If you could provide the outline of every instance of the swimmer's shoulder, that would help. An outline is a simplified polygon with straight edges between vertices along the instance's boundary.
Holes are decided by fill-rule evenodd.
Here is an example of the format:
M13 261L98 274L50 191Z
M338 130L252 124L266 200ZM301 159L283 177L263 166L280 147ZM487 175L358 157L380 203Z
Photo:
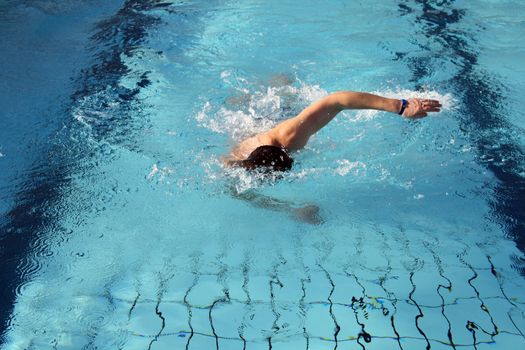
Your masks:
M280 145L273 135L273 134L269 132L265 132L251 137L246 139L234 146L230 153L229 157L234 160L243 160L247 158L255 149L261 146L269 145L276 146L280 146Z

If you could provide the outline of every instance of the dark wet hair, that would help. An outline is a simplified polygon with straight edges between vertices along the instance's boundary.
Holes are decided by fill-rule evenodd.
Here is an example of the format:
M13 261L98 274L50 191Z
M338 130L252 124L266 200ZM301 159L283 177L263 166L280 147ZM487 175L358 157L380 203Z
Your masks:
M249 170L256 169L260 169L264 171L286 171L291 169L294 160L289 156L285 150L281 147L265 145L257 147L245 160L241 161L241 166Z

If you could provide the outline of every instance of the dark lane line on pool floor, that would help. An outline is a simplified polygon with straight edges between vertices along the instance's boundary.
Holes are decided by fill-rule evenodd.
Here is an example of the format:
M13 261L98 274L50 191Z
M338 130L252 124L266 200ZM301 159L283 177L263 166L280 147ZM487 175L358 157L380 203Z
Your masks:
M138 113L137 109L132 107L132 100L145 83L143 75L134 90L120 87L120 78L129 71L121 57L122 54L130 55L143 41L146 35L146 27L160 23L160 18L146 14L149 9L159 8L159 4L155 1L127 0L116 14L97 24L95 34L90 38L93 49L97 61L89 68L83 71L77 82L78 89L71 97L71 104L63 114L66 118L58 122L60 126L52 143L51 149L46 151L34 167L41 170L37 173L31 173L24 186L22 192L18 193L15 206L5 215L5 219L0 224L0 277L2 281L2 306L0 310L0 344L4 343L19 288L26 282L26 273L19 268L32 254L31 249L41 249L34 243L50 229L56 234L61 230L58 223L64 214L61 205L62 197L70 186L72 175L89 167L90 157L95 157L98 150L86 148L87 142L74 143L74 134L80 126L71 117L78 105L78 101L91 98L92 108L96 110L112 101L119 101L119 110L117 114L127 123L131 123L133 118L132 113ZM100 124L98 135L102 135L117 126ZM102 91L107 93L103 102L96 99ZM72 233L62 230L61 234L66 236ZM93 131L97 132L96 125Z
M368 333L365 329L365 321L361 322L359 319L359 314L360 310L363 313L364 319L368 320L367 303L363 300L368 297L366 293L366 289L359 279L354 273L348 272L350 266L346 266L344 269L344 272L347 277L354 279L356 283L360 288L362 292L362 296L358 297L352 296L351 299L350 307L353 311L356 322L361 329L356 338L356 341L360 347L364 350L366 349L365 345L359 340L363 339L366 343L370 343L372 340L372 335Z
M441 313L443 317L447 323L447 336L451 347L456 350L456 345L453 339L452 328L450 320L446 314L445 310L446 306L445 298L441 293L441 289L445 289L450 292L452 289L452 283L450 279L444 275L444 270L442 261L432 246L429 241L423 241L423 244L432 256L436 267L437 267L438 273L440 277L447 281L447 286L439 282L436 288L436 294L440 296L441 302L440 309L441 307Z
M330 292L327 298L327 300L329 304L329 313L331 318L332 318L334 325L334 341L335 343L334 350L336 350L338 346L338 335L341 329L333 310L334 304L332 300L332 296L334 292L336 287L332 278L329 272L319 263L317 263L317 265L325 274L327 279L330 284L331 287Z
M518 249L522 252L522 256L513 256L514 267L525 277L525 207L522 202L525 197L525 180L519 175L518 170L525 165L525 155L523 149L510 133L515 128L504 116L501 111L504 106L505 97L501 92L506 87L489 73L479 68L477 50L466 41L476 42L474 34L450 26L460 24L467 14L467 10L453 8L454 0L442 1L438 3L426 0L415 0L413 6L409 1L398 4L401 15L405 16L417 12L414 28L422 28L414 33L415 38L422 35L428 40L432 40L451 54L445 56L443 52L431 51L422 42L418 43L421 50L428 51L428 55L412 57L407 52L396 52L396 60L404 60L412 72L412 82L416 83L416 88L421 88L423 79L431 75L430 69L434 59L440 60L445 57L462 59L461 64L455 63L459 70L445 85L454 86L463 103L458 115L461 130L464 132L476 149L478 162L492 172L499 182L494 187L495 194L489 204L493 212L494 220L502 224L508 237L515 241Z
M191 259L191 270L193 277L192 282L184 294L183 303L186 308L188 313L188 317L187 321L190 331L190 335L187 340L185 347L185 350L188 350L192 339L194 336L194 329L192 323L193 312L192 311L192 307L188 300L188 296L196 285L198 284L200 277L199 267L200 263L200 254L194 254Z
M30 275L38 270L35 258L42 258L51 254L45 240L45 232L49 230L60 231L66 238L70 233L54 225L63 215L58 211L51 208L60 208L61 195L69 188L72 161L64 157L64 152L61 146L47 140L66 123L69 116L62 103L68 104L68 87L64 87L64 91L54 91L53 93L64 95L51 102L52 104L46 112L34 111L34 113L51 113L53 117L44 126L54 131L45 136L47 142L40 140L33 141L41 147L40 154L34 155L35 161L25 170L21 172L25 177L13 191L14 202L12 207L0 216L0 282L0 344L4 343L6 333L10 325L10 319L16 297ZM71 11L90 12L95 4L78 9L76 3L65 9L58 5L48 12L45 6L41 8L36 4L13 3L11 8L3 7L1 11L17 13L20 7L27 6L26 10L41 14L35 17L45 25L51 26L49 32L66 30L60 26L71 25L71 21L62 20ZM63 70L54 72L55 83L70 78L70 72L64 78L65 71L77 69L69 66L69 61L81 62L86 59L87 52L74 52L63 57ZM77 41L88 40L89 34L76 27L67 28ZM40 57L46 53L35 52L32 58L47 69L54 66ZM41 46L50 40L55 44L56 38L41 34ZM104 7L97 16L92 16L94 21L106 15L104 11L110 11ZM38 76L38 68L23 66L22 70L36 70L31 74ZM52 25L48 23L55 15L59 20ZM39 129L33 132L34 138L41 137ZM48 96L49 92L43 92L39 97ZM72 44L68 40L64 39L60 43ZM91 25L87 23L78 24L82 27ZM50 79L47 72L43 79ZM64 50L61 46L55 50ZM19 35L29 35L24 32ZM33 30L28 26L28 31ZM54 50L49 55L53 56Z
M410 272L409 279L412 286L412 290L409 294L409 300L415 305L418 310L418 315L416 315L415 320L415 325L418 331L424 338L426 342L426 350L429 350L431 347L429 340L427 336L424 331L420 328L419 321L419 319L424 317L424 315L420 306L413 298L413 294L414 294L416 290L416 286L414 282L413 283L413 278L414 272Z

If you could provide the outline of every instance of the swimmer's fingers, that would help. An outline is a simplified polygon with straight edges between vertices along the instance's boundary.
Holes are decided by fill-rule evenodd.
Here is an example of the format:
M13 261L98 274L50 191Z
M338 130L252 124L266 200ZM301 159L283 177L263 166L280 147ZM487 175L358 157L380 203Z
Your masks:
M425 106L424 109L425 112L440 112L440 107Z
M404 117L409 118L420 118L428 116L428 112L439 112L442 104L438 100L428 99L413 98L408 100L408 104L403 114Z
M409 99L405 110L404 111L403 116L407 118L420 118L425 116L424 111L423 102L421 99L414 98L410 99Z
M429 111L434 111L434 109L438 109L442 106L440 102L438 100L426 99L422 99L421 102L422 107L426 110Z
M437 100L429 99L422 99L421 101L424 106L436 106L441 107L441 103Z

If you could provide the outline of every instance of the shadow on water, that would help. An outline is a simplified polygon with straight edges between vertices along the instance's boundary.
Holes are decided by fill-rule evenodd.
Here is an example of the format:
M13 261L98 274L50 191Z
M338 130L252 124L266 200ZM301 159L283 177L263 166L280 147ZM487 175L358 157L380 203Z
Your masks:
M146 13L151 10L166 8L173 4L157 1L127 0L119 11L107 19L97 23L90 41L91 49L95 58L95 64L84 70L76 81L77 90L71 97L70 105L63 108L62 119L57 119L57 135L53 141L51 149L45 150L16 195L16 202L13 208L0 218L0 299L0 345L4 342L15 300L19 289L30 277L31 266L24 268L35 249L46 249L46 247L33 247L40 237L48 230L53 230L53 234L71 234L56 226L65 212L59 208L63 196L71 182L72 175L89 166L89 158L94 157L99 150L88 149L84 142L74 142L70 135L79 126L71 117L79 102L97 94L96 109L103 109L116 102L119 108L102 121L96 121L91 125L92 137L109 137L115 142L129 140L132 132L140 128L136 121L140 106L135 97L141 88L150 84L146 72L137 78L136 88L122 87L119 83L122 76L130 72L123 60L122 56L129 56L145 39L148 28L160 22L159 17Z
M492 172L498 181L494 186L494 197L488 201L495 219L503 226L506 234L514 241L521 252L525 254L525 207L522 202L525 197L525 179L519 175L519 169L524 166L525 156L522 148L510 133L514 128L503 114L505 97L502 92L506 87L489 73L478 66L478 49L472 46L476 39L473 33L458 29L458 25L466 14L466 10L453 8L455 0L445 1L416 0L399 3L399 12L404 16L415 15L416 28L422 28L415 34L442 47L442 50L429 49L422 41L417 43L422 51L428 51L428 55L420 55L413 57L408 53L396 53L397 58L405 61L412 72L412 80L418 89L422 87L422 81L431 74L433 62L438 61L444 56L453 61L459 69L446 85L453 86L463 102L458 114L459 126L474 146L479 163ZM523 256L512 256L516 269L525 277L525 261Z

